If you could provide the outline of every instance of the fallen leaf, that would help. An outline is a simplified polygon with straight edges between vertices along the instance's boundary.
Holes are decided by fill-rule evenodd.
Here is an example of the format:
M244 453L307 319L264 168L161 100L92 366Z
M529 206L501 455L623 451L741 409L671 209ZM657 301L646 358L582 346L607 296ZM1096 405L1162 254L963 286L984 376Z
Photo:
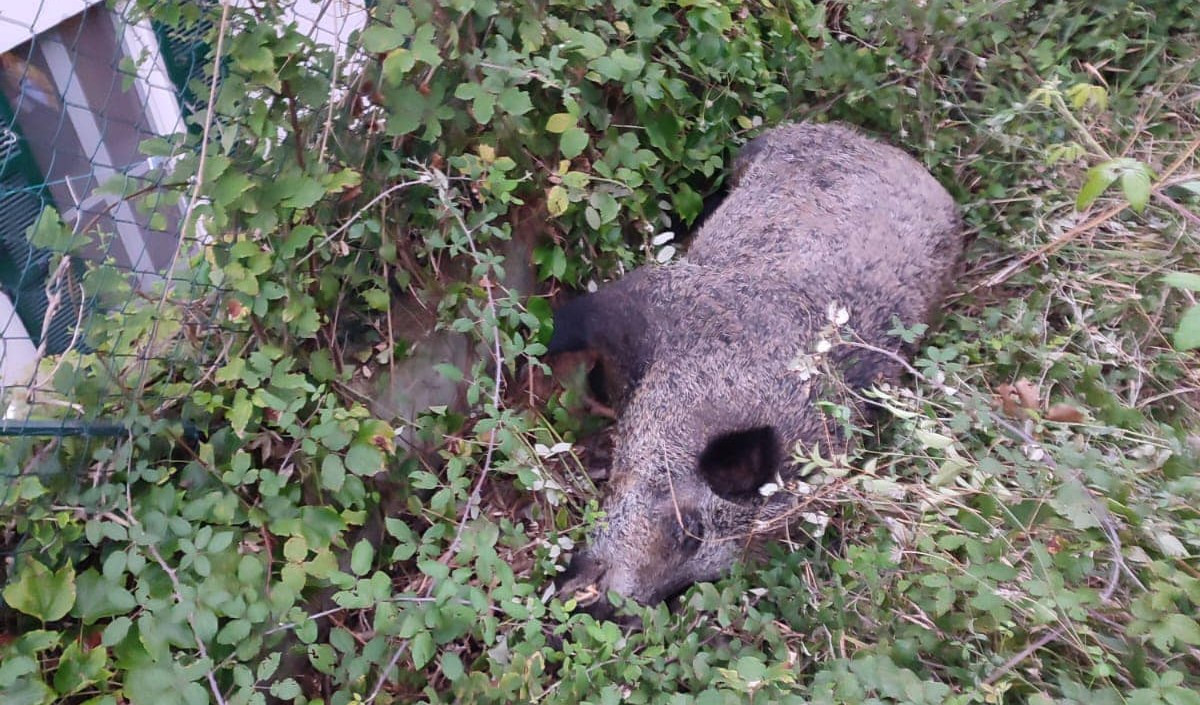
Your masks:
M1039 398L1040 394L1035 384L1024 378L1021 378L1015 383L1014 388L1022 406L1026 409L1037 410L1040 406Z
M1086 421L1086 415L1084 411L1068 403L1056 403L1051 406L1045 415L1045 419L1050 421L1070 423L1080 423Z

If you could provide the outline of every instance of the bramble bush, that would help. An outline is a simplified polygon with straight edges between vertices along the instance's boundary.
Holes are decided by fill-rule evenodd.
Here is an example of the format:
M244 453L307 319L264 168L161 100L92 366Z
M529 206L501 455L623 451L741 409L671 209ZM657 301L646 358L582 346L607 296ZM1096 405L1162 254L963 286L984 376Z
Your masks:
M169 158L162 191L125 194L136 206L182 196L187 205L178 269L169 289L138 298L111 265L89 262L81 285L106 311L89 323L86 349L41 362L47 377L30 408L61 416L64 399L94 419L122 419L131 431L122 439L9 439L0 444L0 524L0 688L5 703L561 703L1200 703L1198 397L1196 285L1200 176L1197 106L1200 11L1193 2L996 2L622 1L378 0L355 44L339 54L278 21L279 6L137 0L126 10L178 29L207 26L207 72L188 87L200 107L188 132L143 143L145 153ZM538 383L553 293L589 285L684 249L686 232L719 197L724 169L740 144L766 126L795 119L845 120L898 143L920 158L960 200L972 239L967 271L903 386L871 391L885 418L854 458L807 458L796 525L724 580L691 588L676 609L626 606L643 620L639 631L575 614L548 588L559 564L597 518L597 493L572 448L594 428L573 388L546 396ZM433 335L462 353L425 370L462 396L409 414L385 414L377 402ZM74 233L49 211L30 235L68 258L98 233ZM852 344L852 322L830 332L832 344Z

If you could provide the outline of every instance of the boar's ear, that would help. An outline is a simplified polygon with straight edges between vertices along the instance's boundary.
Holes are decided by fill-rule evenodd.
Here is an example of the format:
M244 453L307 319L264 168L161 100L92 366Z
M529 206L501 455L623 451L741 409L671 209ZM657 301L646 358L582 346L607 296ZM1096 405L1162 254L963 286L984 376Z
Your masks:
M595 353L597 362L588 380L592 388L607 390L601 402L619 404L631 388L640 380L651 356L655 329L648 323L646 291L652 284L645 273L639 270L616 282L603 286L595 293L579 297L558 308L554 314L554 330L547 347L547 354L587 351Z
M597 317L595 295L585 295L570 301L556 310L553 316L553 332L547 347L547 354L571 352L589 349L593 346L592 319Z
M698 462L698 472L715 494L730 501L743 502L756 498L760 487L774 478L778 469L781 453L775 430L770 425L722 434L710 439Z

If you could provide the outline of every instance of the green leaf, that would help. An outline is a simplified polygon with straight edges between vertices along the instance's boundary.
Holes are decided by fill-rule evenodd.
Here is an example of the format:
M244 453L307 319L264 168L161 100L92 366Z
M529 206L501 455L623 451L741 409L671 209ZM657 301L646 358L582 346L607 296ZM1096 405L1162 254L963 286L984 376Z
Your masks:
M1170 286L1187 289L1193 291L1200 291L1200 274L1181 272L1173 272L1163 276L1163 282Z
M549 132L559 134L576 125L577 121L576 117L568 113L557 113L550 116L547 120L545 129Z
M132 621L127 617L122 616L115 619L105 627L102 633L102 645L111 647L117 645L125 639L129 629L132 625Z
M290 561L296 562L304 560L307 556L308 552L308 545L306 539L302 536L292 536L285 541L283 548L283 554L285 558Z
M390 304L390 295L387 290L380 288L372 288L363 292L363 297L370 309L381 311L388 311Z
M36 220L26 231L26 235L30 243L35 246L57 252L68 252L81 246L87 239L82 236L76 238L71 229L65 225L54 208L46 206Z
M739 659L736 664L737 675L745 682L761 682L766 675L766 667L761 660L752 656L746 656Z
M269 690L272 696L284 700L292 700L301 695L301 688L295 679L291 678L286 678L272 684Z
M608 223L614 221L619 213L620 209L620 204L611 194L605 191L596 191L589 199L589 203L596 209L601 223Z
M14 649L10 651L0 663L0 689L8 689L19 677L38 672L38 663L33 657L19 653Z
M605 41L598 35L588 32L579 32L573 39L577 45L577 51L587 59L594 59L604 55L607 51L608 47Z
M206 688L197 681L203 676L203 672L196 672L196 669L186 670L174 662L157 662L151 661L130 667L124 677L124 692L132 705L191 705L208 702L209 694Z
M365 443L358 442L352 445L346 455L344 462L346 468L356 475L365 476L374 476L385 469L385 457L379 449Z
M570 159L579 155L588 144L589 137L586 131L578 127L570 127L563 132L560 138L560 147L563 157Z
M73 693L94 682L100 678L107 660L106 649L96 648L83 651L78 641L72 641L63 651L54 675L54 686L60 695L67 695Z
M456 365L449 363L437 363L432 368L447 380L453 383L463 382L464 376L462 369Z
M374 547L368 540L360 540L355 546L352 551L350 564L351 570L355 575L361 576L367 573L371 568L375 553Z
M116 616L131 612L138 604L133 594L122 586L107 579L93 568L90 568L78 576L76 602L71 612L73 616L80 618L86 624L91 624L101 618Z
M411 642L410 650L414 668L420 670L430 661L434 652L434 643L431 634L427 631L422 631L414 636Z
M234 62L243 70L249 72L264 72L274 69L275 63L275 56L268 47L258 45L242 46L242 48L231 55Z
M442 672L451 682L455 682L462 678L465 673L465 669L460 657L455 652L445 651L441 658L441 668Z
M345 467L341 457L335 454L331 453L326 455L322 461L320 474L322 487L327 490L334 492L339 492L343 488L346 475Z
M435 41L435 26L431 24L422 24L415 30L410 46L414 56L431 67L437 67L442 61L438 45Z
M240 437L244 435L244 432L254 408L246 389L240 387L235 394L235 398L232 406L227 413L230 426L236 435Z
M1200 303L1188 309L1178 323L1173 340L1174 346L1181 351L1186 351L1200 348Z
M510 114L516 116L522 115L532 109L532 103L528 95L523 91L514 87L509 87L502 92L498 99L499 106Z
M701 212L703 205L702 197L687 184L683 183L679 187L673 196L674 207L684 221L690 224Z
M668 110L659 110L653 112L644 119L647 135L651 145L668 155L674 155L681 152L683 146L679 143L678 136L680 128L678 118Z
M1193 646L1200 645L1200 627L1195 620L1185 615L1176 613L1168 616L1165 621L1165 626L1173 638L1177 641Z
M3 591L4 600L14 609L45 622L61 619L69 612L76 600L75 570L72 564L68 563L58 570L53 572L35 559L30 558L20 570L17 580L9 584Z
M415 66L416 60L411 51L402 47L397 47L389 52L383 62L382 67L383 76L386 81L393 84L400 84L405 80L409 71Z
M1077 481L1070 481L1064 483L1059 489L1051 504L1061 515L1069 520L1076 529L1083 529L1099 527L1100 523L1095 512L1095 505L1096 501L1082 484Z
M1121 186L1126 198L1135 212L1141 213L1148 203L1151 192L1151 180L1149 174L1143 169L1126 171L1121 178Z
M285 207L300 209L308 208L316 204L325 194L325 188L317 179L308 177L293 179L289 185L288 195L280 203Z
M59 701L54 691L39 678L30 677L17 679L16 682L3 690L3 705L48 705Z
M1076 203L1077 210L1083 210L1090 206L1118 177L1117 171L1112 167L1111 163L1106 163L1088 170L1084 185L1079 192Z
M363 47L368 51L374 53L386 52L405 43L411 37L415 27L413 15L407 7L399 6L393 10L391 18L391 26L383 24L375 24L364 30L362 37Z
M473 98L471 112L477 123L482 125L490 122L494 115L496 102L496 96L491 93L482 91Z
M550 216L555 217L559 216L565 213L569 206L569 200L566 191L559 185L555 185L547 192L547 210Z

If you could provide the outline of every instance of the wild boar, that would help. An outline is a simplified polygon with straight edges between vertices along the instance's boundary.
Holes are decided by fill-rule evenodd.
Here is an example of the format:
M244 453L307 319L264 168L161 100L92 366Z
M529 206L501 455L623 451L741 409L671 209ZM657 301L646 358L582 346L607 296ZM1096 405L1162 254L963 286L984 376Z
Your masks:
M646 266L556 310L550 353L589 349L598 360L595 372L619 416L604 508L606 516L560 578L560 595L600 596L587 608L599 617L612 613L603 595L610 591L652 605L696 582L721 577L745 549L747 536L796 505L793 494L759 492L767 482L785 483L794 476L793 450L814 448L826 454L846 449L844 434L816 405L825 399L862 409L857 397L843 392L898 378L903 371L895 359L861 346L840 344L827 351L824 366L835 374L803 374L793 362L813 352L831 310L850 314L846 326L863 344L909 356L914 351L889 331L932 319L955 275L963 248L961 221L954 200L920 163L901 151L839 124L791 124L773 128L744 145L732 168L728 195L702 225L685 257L666 266Z

